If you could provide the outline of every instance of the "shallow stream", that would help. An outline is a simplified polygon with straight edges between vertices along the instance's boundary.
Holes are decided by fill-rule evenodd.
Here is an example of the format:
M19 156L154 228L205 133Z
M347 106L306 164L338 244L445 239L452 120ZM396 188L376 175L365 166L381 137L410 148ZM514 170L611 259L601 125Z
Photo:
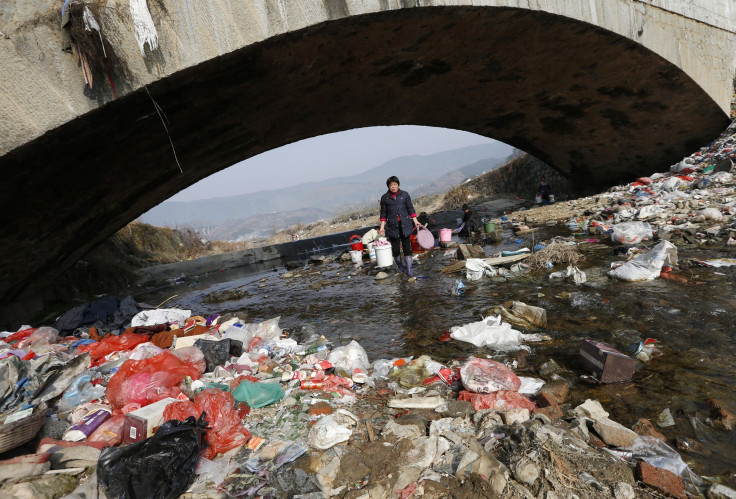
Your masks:
M734 404L736 344L736 267L714 268L697 266L690 261L732 256L719 249L678 247L680 267L674 272L704 284L688 285L664 279L638 283L617 282L605 276L611 262L623 259L613 254L614 244L602 238L599 243L580 244L579 249L586 256L579 266L587 275L587 282L581 285L546 278L550 271L469 282L462 273L446 275L439 270L456 260L440 247L421 255L414 274L422 277L413 282L391 272L389 278L378 282L371 264L357 269L350 261L308 265L289 278L282 262L274 262L273 267L233 269L137 293L135 298L155 305L176 294L165 306L177 305L199 315L233 313L245 321L256 322L279 316L282 329L308 324L338 345L357 339L373 359L428 354L443 361L474 355L494 356L497 360L518 361L518 375L537 376L537 368L551 358L562 367L561 376L573 383L568 401L574 406L589 398L599 400L615 420L629 427L639 418L648 418L656 425L660 412L669 407L676 425L659 429L673 446L676 437L688 437L703 443L710 455L680 453L698 475L720 476L728 486L736 486L736 439L733 432L718 432L706 424L710 409L704 399L711 397ZM509 300L516 300L547 309L549 341L530 344L530 351L496 356L493 351L454 341L441 343L440 336L452 326L478 321L489 308ZM579 343L586 338L605 341L626 353L630 344L652 337L660 341L663 355L638 366L631 382L605 385L591 381L578 362ZM502 243L484 245L487 256L502 250L514 250L557 235L569 235L565 226L554 226L523 236L520 244L510 230L505 230ZM242 299L210 304L201 302L208 293L236 288L248 293ZM463 297L450 294L458 277L467 285Z

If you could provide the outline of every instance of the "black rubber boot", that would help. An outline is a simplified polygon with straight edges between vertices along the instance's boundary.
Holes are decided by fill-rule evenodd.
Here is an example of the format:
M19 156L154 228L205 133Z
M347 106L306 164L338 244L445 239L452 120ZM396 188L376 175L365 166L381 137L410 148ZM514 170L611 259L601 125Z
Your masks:
M407 256L405 257L405 261L406 275L409 277L414 277L414 275L412 272L412 258L411 256Z

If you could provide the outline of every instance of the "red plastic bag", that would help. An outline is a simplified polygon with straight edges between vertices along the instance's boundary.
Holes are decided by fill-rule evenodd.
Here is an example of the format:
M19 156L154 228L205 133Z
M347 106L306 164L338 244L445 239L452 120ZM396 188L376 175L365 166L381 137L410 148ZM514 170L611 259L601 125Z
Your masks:
M108 383L106 393L109 402L115 408L120 408L131 403L137 403L143 406L170 396L176 397L181 392L177 387L185 377L189 376L194 380L200 379L199 369L183 361L167 351L165 351L156 356L138 361L130 360L126 361ZM176 386L177 390L167 390Z
M460 373L463 386L468 390L475 393L490 393L501 390L518 391L521 385L521 380L509 368L498 362L489 359L471 358L460 369Z
M4 341L9 344L14 343L12 342L24 340L30 336L37 328L28 328L30 329L25 329L12 334L4 338Z
M199 413L205 412L210 429L207 430L206 439L210 447L204 452L204 457L210 459L219 453L223 453L245 444L251 436L250 432L242 426L242 422L237 412L233 409L234 399L232 394L213 388L208 388L199 392L194 399L194 405Z
M515 408L526 408L531 412L536 408L535 404L525 396L515 391L497 391L492 393L486 394L473 393L468 391L461 391L458 396L458 401L467 401L471 402L476 411L484 409L494 409L505 410Z
M122 441L124 428L125 414L121 414L112 417L103 423L86 439L86 442L93 442L102 443L108 447L118 446Z
M166 406L163 413L163 422L168 421L173 419L181 421L185 421L190 416L198 419L201 412L197 410L194 404L190 401L181 401L179 402L174 402Z
M206 362L204 354L199 348L192 346L173 350L172 353L180 359L193 365L199 369L201 374L202 373L206 372Z
M131 333L124 333L119 336L111 335L99 342L81 346L77 349L77 353L81 353L89 351L92 360L96 361L114 352L131 350L137 345L148 341L148 336Z

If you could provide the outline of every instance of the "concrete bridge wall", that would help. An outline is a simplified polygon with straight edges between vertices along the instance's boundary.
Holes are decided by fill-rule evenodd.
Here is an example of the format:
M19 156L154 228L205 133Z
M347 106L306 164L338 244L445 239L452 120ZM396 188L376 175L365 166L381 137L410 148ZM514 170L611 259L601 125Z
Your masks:
M588 190L664 168L717 135L726 126L736 55L734 12L728 0L494 0L214 0L202 1L148 0L160 47L140 53L127 0L88 2L120 63L110 74L119 98L115 99L106 74L96 76L92 89L86 89L77 56L60 51L59 5L40 0L0 2L0 171L5 186L0 208L6 227L0 239L0 302L39 296L42 286L115 231L166 198L206 176L262 152L312 136L365 126L413 124L461 129L496 138L531 153Z
M118 96L179 71L275 36L339 18L409 8L429 8L443 6L511 7L551 13L590 23L635 41L679 67L704 89L724 112L728 114L733 91L732 83L736 66L736 7L728 0L333 0L211 0L192 2L173 0L148 1L159 37L160 48L141 58L127 0L93 2L100 6L100 26L130 70L129 80L118 82ZM0 68L0 120L3 124L0 145L1 155L113 99L113 94L107 82L101 81L93 91L83 91L84 83L77 57L61 52L60 7L43 0L24 0L0 4Z

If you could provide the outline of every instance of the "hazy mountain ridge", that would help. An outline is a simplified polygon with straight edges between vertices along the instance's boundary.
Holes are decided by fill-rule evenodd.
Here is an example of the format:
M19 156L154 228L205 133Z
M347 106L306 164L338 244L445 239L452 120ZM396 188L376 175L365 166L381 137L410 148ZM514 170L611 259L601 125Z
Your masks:
M417 155L395 158L379 166L358 174L302 184L285 188L233 196L185 202L166 201L148 212L141 217L146 223L171 227L217 225L215 233L219 238L232 240L244 236L265 236L275 228L288 221L288 224L308 223L333 216L349 207L358 207L379 199L385 188L385 179L391 175L397 175L401 180L401 186L415 197L444 191L449 187L502 164L510 152L509 147L501 143L493 143L462 148L425 156Z

